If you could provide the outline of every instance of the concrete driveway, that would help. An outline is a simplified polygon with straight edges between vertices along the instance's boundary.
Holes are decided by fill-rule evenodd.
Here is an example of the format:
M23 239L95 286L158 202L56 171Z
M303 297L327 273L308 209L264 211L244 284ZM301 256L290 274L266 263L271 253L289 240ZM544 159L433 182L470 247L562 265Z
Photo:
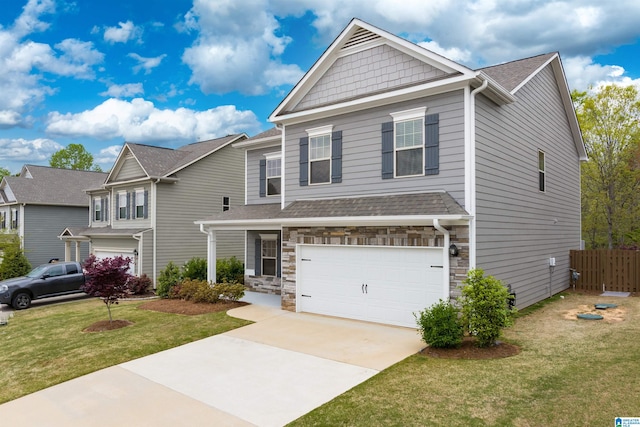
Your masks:
M188 425L193 426L280 426L292 421L373 376L378 372L420 350L423 346L416 331L411 329L284 311L268 306L251 305L229 311L229 315L254 321L251 325L93 373L0 405L0 418L3 424L15 426L111 426L115 425L164 426Z

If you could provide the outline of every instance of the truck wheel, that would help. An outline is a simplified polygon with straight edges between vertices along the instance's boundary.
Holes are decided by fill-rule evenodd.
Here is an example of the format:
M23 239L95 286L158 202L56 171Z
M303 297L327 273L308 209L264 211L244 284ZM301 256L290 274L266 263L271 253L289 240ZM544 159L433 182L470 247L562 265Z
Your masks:
M29 294L24 292L19 292L21 293L16 294L13 299L12 302L12 307L17 310L20 310L29 308L31 303L31 298Z

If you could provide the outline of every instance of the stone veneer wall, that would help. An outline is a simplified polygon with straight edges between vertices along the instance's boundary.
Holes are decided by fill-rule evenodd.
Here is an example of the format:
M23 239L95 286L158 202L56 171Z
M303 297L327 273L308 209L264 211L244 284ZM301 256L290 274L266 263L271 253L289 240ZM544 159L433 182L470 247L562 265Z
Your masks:
M431 226L403 226L395 227L391 226L353 227L284 227L282 233L282 277L281 298L282 308L295 312L296 302L296 244L303 244L348 245L371 246L407 246L430 247L444 246L444 236ZM455 243L459 250L459 256L450 258L450 281L451 297L456 298L460 293L458 287L466 276L469 264L469 232L467 226L449 226L451 243Z
M246 287L253 291L258 292L270 294L281 295L281 278L272 276L256 276L244 275L244 283Z

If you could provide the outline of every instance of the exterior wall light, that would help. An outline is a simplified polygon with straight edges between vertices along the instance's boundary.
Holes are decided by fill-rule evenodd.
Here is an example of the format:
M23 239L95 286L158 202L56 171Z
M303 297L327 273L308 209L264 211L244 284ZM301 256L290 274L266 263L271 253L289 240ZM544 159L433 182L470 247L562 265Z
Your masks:
M456 245L455 244L451 244L449 248L449 252L450 256L454 257L458 256L459 252L459 251Z

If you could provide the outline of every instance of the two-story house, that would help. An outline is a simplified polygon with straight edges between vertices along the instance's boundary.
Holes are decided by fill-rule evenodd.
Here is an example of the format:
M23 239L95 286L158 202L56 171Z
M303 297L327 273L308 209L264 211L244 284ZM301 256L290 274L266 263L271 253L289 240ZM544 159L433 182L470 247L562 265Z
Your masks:
M101 185L90 190L90 215L88 227L67 227L59 236L69 247L73 242L90 241L92 254L99 258L118 256L126 256L132 259L131 271L138 275L145 274L155 282L160 271L171 261L179 266L194 257L206 258L207 244L193 222L197 219L244 203L244 153L232 147L232 143L247 139L246 134L237 134L206 141L190 144L174 149L131 143L125 143L109 174ZM244 248L241 231L228 231L219 235L219 241L224 247L218 253L219 258L235 256L242 260Z
M210 254L215 254L216 235L228 229L245 229L246 283L255 289L280 294L283 309L415 327L414 313L442 299L455 298L469 269L477 267L511 285L519 308L528 306L568 287L569 250L580 247L580 165L586 154L559 55L551 53L474 70L354 18L268 118L278 127L235 145L246 150L246 205L197 221L203 231L209 234Z
M108 174L99 172L53 168L34 165L24 165L18 176L5 176L0 183L0 230L17 233L21 240L26 257L33 266L45 263L54 258L61 259L65 258L65 246L57 237L60 228L69 224L80 227L87 226L88 206L89 198L84 190L101 184ZM89 249L88 244L75 246L77 257L87 257Z

